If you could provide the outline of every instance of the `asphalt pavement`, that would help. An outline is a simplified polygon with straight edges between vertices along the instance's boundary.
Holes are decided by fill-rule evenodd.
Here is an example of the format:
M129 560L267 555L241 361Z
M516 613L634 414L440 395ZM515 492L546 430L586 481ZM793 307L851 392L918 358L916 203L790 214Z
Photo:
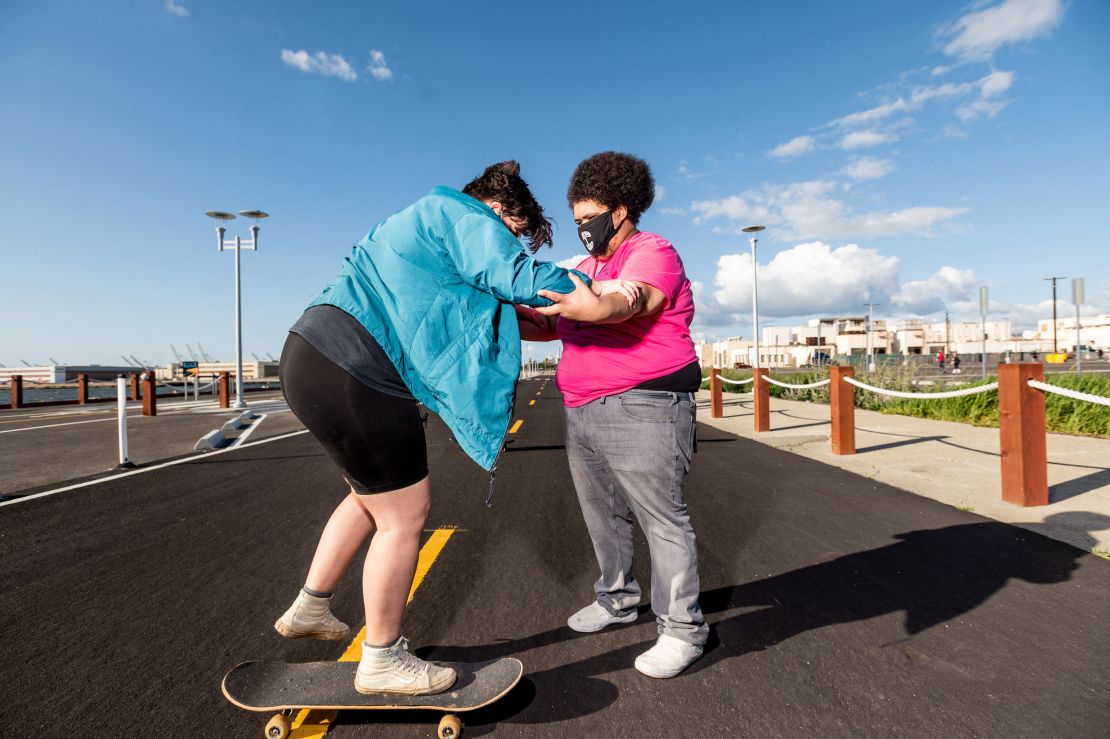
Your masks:
M428 529L455 528L413 596L404 633L423 657L477 661L512 654L525 662L525 679L509 697L465 718L467 736L937 736L1103 736L1110 723L1110 632L1105 629L1110 562L1032 532L978 516L821 463L703 426L687 493L700 551L702 604L713 629L705 657L674 680L652 680L635 671L632 661L655 640L655 623L645 603L638 622L587 636L567 629L565 617L590 601L597 567L571 485L562 442L562 404L552 382L521 381L514 419L521 421L498 471L492 509L485 506L489 476L466 458L434 416L427 427L434 499ZM316 441L304 433L259 439L228 452L0 507L0 629L6 681L0 724L7 736L259 736L267 717L233 708L219 692L222 674L245 659L335 660L346 644L282 639L271 628L302 582L322 526L346 488ZM432 737L437 716L409 713L342 712L328 736ZM357 627L361 610L357 561L334 597L336 615ZM638 573L645 590L650 582L646 549L638 539Z

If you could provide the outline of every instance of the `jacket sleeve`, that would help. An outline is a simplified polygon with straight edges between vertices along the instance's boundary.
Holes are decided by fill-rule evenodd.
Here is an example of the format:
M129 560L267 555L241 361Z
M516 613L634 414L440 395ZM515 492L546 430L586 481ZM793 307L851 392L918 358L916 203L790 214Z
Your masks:
M527 254L521 244L499 220L480 213L469 213L460 218L444 236L443 245L464 282L505 302L535 306L548 306L550 301L537 295L537 291L543 289L561 293L573 293L574 285L567 275L570 271L550 262L540 261ZM591 282L590 278L577 270L573 270L588 286Z

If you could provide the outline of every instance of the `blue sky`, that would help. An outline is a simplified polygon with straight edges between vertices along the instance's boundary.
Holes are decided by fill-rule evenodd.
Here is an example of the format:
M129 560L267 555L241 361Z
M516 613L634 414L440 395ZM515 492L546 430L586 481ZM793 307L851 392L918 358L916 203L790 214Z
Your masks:
M244 351L275 354L305 304L333 277L348 250L374 223L440 184L460 186L491 162L513 157L558 225L555 247L540 254L557 262L581 253L563 193L577 161L606 148L633 152L651 163L661 192L640 225L674 242L697 289L696 335L750 335L750 257L739 228L755 220L768 226L759 245L762 323L793 324L815 314L859 313L867 300L878 302L877 316L976 316L978 285L991 287L992 315L1029 323L1052 312L1045 275L1087 278L1087 312L1110 312L1110 5L1099 0L989 0L985 2L720 3L716 5L557 3L322 3L134 0L110 3L6 2L0 10L0 246L2 259L0 362L118 363L121 352L164 363L187 342L229 360L233 353L232 254L218 252L206 210L266 209L259 252L244 254Z

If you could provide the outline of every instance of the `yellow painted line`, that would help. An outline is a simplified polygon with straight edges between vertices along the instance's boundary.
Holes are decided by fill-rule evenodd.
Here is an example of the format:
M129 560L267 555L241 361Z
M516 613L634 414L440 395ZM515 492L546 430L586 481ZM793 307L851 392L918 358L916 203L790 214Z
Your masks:
M510 435L517 432L521 426L524 420L518 419L509 430Z
M530 407L531 406L534 406L535 402L535 400L534 399L529 402Z
M449 539L459 529L451 528L439 528L434 530L420 550L417 566L407 603L411 602L417 590ZM290 739L315 739L325 735L333 723L338 712L302 709L293 721ZM361 647L365 637L365 625L358 633L338 661L343 662L358 662L361 658Z

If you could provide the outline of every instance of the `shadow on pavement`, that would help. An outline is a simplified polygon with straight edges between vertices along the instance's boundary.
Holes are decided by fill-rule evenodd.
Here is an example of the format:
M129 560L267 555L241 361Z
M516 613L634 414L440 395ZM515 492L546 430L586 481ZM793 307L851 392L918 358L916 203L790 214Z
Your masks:
M762 579L701 592L700 603L712 626L705 656L683 675L695 675L730 658L768 649L811 630L905 612L905 634L911 636L952 620L977 608L1013 580L1035 585L1049 585L1068 581L1086 552L1003 523L987 521L895 534L896 543L847 555ZM651 646L653 639L528 675L535 693L545 696L546 704L529 714L529 723L560 721L587 715L607 707L619 697L619 690L601 676L630 668L636 657ZM514 640L468 647L437 646L418 650L424 658L452 661L476 661L525 653L530 650L592 637L561 627ZM1086 531L1110 529L1109 516L1066 512L1053 515L1027 529L1083 523ZM504 708L514 711L493 721L510 718L528 705L529 697L523 694ZM646 625L649 608L641 605L637 624Z

